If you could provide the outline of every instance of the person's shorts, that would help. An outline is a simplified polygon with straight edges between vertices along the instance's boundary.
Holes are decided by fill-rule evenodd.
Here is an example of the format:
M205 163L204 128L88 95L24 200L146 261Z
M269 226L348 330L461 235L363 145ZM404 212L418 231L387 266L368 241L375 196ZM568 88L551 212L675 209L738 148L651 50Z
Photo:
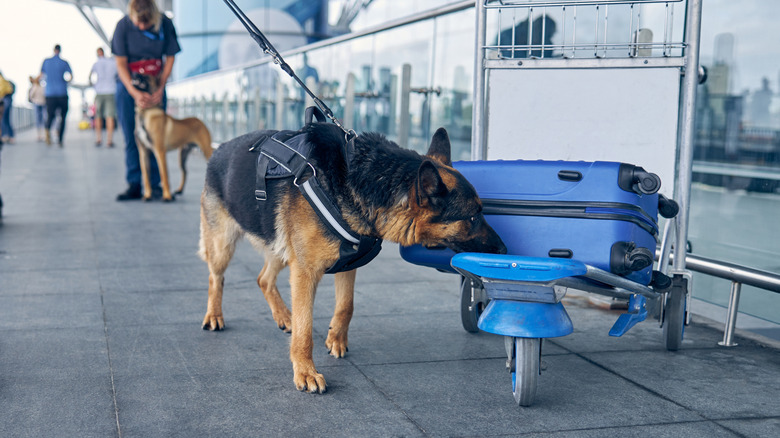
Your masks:
M98 94L95 99L95 117L100 118L116 118L116 109L115 94Z

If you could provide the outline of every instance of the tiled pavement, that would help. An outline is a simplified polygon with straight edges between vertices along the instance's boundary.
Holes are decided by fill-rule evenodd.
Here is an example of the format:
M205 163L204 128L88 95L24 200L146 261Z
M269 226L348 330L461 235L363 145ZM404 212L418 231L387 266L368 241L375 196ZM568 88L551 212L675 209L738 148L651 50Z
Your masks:
M710 437L780 437L780 352L747 339L738 339L739 347L727 349L716 346L722 334L700 323L687 327L683 349L667 353L657 321L644 321L620 339L606 336L618 313L601 310L574 296L565 302L575 326L574 334L544 343L543 370L535 406L520 409L512 398L502 339L494 335L466 333L459 325L458 278L402 262L395 245L387 243L379 258L358 272L356 303L348 357L339 360L329 357L323 343L333 306L333 277L325 277L315 304L315 362L330 384L326 394L312 395L295 391L288 355L289 337L277 329L255 281L263 260L246 244L241 245L226 276L224 309L228 329L215 334L199 328L206 307L207 267L197 256L199 194L206 165L201 155L191 155L189 184L174 204L114 201L123 188L123 150L94 147L90 133L69 129L64 149L37 144L32 133L24 133L1 153L0 188L5 204L0 244L0 434L4 437L381 436ZM284 296L290 292L285 278L279 284ZM173 181L178 183L179 169L171 168Z

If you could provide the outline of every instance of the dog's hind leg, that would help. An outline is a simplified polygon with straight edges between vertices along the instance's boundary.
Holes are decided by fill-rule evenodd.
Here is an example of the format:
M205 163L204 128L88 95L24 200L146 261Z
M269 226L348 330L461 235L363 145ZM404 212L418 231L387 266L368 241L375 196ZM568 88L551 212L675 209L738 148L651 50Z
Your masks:
M222 310L222 300L224 281L224 273L227 268L235 250L236 244L242 233L239 227L219 203L213 199L204 191L201 200L201 220L200 255L208 265L209 273L208 302L207 311L202 324L203 330L222 330L225 325Z
M354 287L356 275L356 270L347 271L335 274L335 305L334 314L331 321L328 334L326 341L326 346L332 356L339 358L344 357L348 349L348 329L353 313L353 308Z
M279 273L286 265L282 260L267 250L264 265L257 279L257 282L267 301L272 312L272 316L279 328L289 333L292 329L291 313L281 296L276 285L277 278Z
M164 202L168 202L175 201L170 191L170 185L165 145L164 140L155 138L154 141L153 152L157 161L160 177Z
M173 194L177 195L182 194L183 190L186 180L187 173L186 166L186 161L190 151L191 151L194 146L190 144L188 144L179 148L179 165L181 172L181 180L180 185Z

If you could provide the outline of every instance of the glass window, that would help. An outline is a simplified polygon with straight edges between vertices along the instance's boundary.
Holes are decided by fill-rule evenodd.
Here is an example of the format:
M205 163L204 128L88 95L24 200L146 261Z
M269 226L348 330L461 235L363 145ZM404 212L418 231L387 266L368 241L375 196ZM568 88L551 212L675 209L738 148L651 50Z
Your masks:
M373 65L364 65L362 86L373 92L361 101L359 114L366 119L363 125L370 130L385 131L390 139L398 142L401 146L424 153L429 145L431 84L431 61L434 22L431 20L413 24L378 34L375 38L375 52ZM409 88L408 95L404 97L404 71L405 67L408 73L406 84ZM404 115L404 108L408 96L408 117Z
M780 208L780 98L777 93L780 88L780 29L775 24L775 17L780 16L780 2L708 0L703 5L701 48L701 64L707 69L707 79L698 89L694 167L689 236L696 254L727 261L777 273L780 269L780 223L777 218ZM744 286L739 311L780 323L780 295ZM694 297L727 306L729 282L697 275L694 281Z
M470 160L473 98L474 44L475 46L473 10L467 10L436 19L435 48L435 58L433 64L433 87L438 93L431 95L431 119L429 131L434 131L443 126L448 132L452 146L452 160Z
M391 20L393 20L453 3L453 0L427 0L423 1L413 0L374 0L369 6L362 10L350 26L351 31L359 31L368 27L384 24ZM329 8L332 10L338 7L332 2Z

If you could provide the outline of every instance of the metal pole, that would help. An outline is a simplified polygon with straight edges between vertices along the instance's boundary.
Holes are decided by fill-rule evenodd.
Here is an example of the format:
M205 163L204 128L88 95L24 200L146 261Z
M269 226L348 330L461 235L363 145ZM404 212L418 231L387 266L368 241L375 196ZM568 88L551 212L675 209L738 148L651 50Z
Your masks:
M485 46L486 36L486 10L484 6L483 0L477 0L475 9L476 21L476 28L475 49L474 56L475 60L474 67L474 91L472 115L472 137L471 160L487 160L487 150L484 136L485 132L484 121L485 79L484 63L483 59L485 55L483 47Z
M355 106L355 84L356 78L355 74L350 72L347 77L346 82L343 122L348 129L355 129L355 120L354 116L355 114L354 110Z
M265 123L263 123L262 115L262 106L260 89L259 87L254 89L254 123L247 129L249 130L264 129Z
M275 118L274 129L279 130L284 130L285 99L285 89L284 85L281 81L277 79L276 85L275 102Z
M701 29L701 20L702 0L688 0L687 6L686 23L685 75L683 80L680 143L678 175L675 195L679 201L680 211L677 217L678 223L675 250L675 254L680 256L674 258L674 270L679 271L685 270L685 258L690 206L690 196L693 154L695 103L698 81L699 59L699 48Z
M410 108L411 78L411 70L412 68L410 64L403 64L402 69L401 91L400 106L400 113L398 125L398 144L403 148L407 148L410 132L410 125L411 121Z
M731 287L728 309L728 315L724 330L724 336L723 341L718 343L718 345L729 347L737 346L738 344L733 342L733 335L736 325L741 288L741 283L737 282L732 282Z

